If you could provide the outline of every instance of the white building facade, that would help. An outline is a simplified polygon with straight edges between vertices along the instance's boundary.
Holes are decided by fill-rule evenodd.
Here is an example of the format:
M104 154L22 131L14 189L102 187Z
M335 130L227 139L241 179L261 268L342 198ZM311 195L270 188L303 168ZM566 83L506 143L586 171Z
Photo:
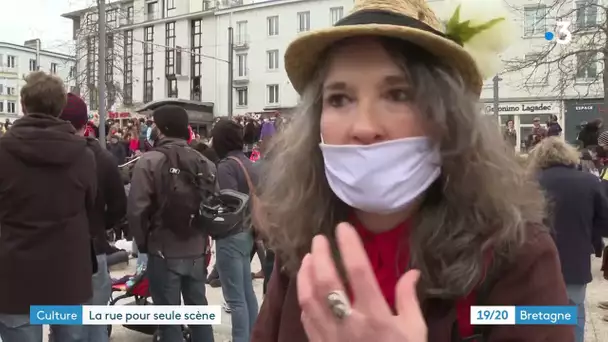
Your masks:
M114 58L109 76L111 88L121 95L111 102L110 110L126 110L154 100L177 98L213 103L215 115L287 110L297 104L298 96L291 86L284 70L283 57L289 42L303 32L331 26L352 9L353 0L269 0L255 3L245 0L202 1L198 0L122 0L108 5L108 18ZM513 68L515 59L520 67L509 73L501 72L498 91L500 122L514 121L521 141L531 129L533 117L539 117L544 123L550 115L557 115L567 134L579 118L575 108L588 108L572 101L590 97L598 104L603 92L599 62L577 54L565 60L574 71L559 71L556 65L543 62L577 48L583 39L580 29L604 20L600 12L585 4L594 0L577 0L555 12L554 0L508 0L516 29L515 43L501 57L509 68ZM86 24L96 23L88 9L63 15L74 20L76 46L88 46L77 50L78 74L88 80L78 82L94 90L96 86L95 29L86 29ZM570 20L576 36L570 46L559 46L545 39L545 32L556 30L557 21ZM486 80L481 96L484 112L493 114L494 86L491 78ZM448 0L428 0L430 6L440 13ZM87 101L95 111L95 91L90 91ZM229 26L233 32L233 48L229 49ZM231 71L228 62L230 53L234 56ZM565 112L571 113L571 121L565 119ZM228 109L232 93L232 111ZM91 43L82 42L87 39L93 39ZM234 77L230 83L230 71Z
M232 92L232 113L236 115L252 112L273 111L294 107L298 100L297 94L290 85L283 67L283 56L288 43L302 32L330 26L349 12L354 0L273 0L248 4L241 1L151 0L110 2L107 7L108 45L115 58L106 63L108 93L113 100L109 102L109 111L129 111L151 101L174 98L214 103L214 115L227 115L229 111L229 92ZM63 15L74 21L74 33L80 93L94 112L98 109L97 86L97 14L91 8ZM229 26L233 32L233 67L229 70ZM229 82L229 71L233 72L233 81ZM110 95L113 88L116 95Z
M20 95L21 87L25 84L24 77L31 72L36 70L40 70L57 75L65 82L66 90L70 90L75 85L71 77L74 73L74 58L68 55L44 50L39 50L39 54L37 54L37 49L29 44L24 46L8 43L0 42L0 123L4 123L6 119L13 121L24 114L21 106ZM37 57L38 56L40 65L37 65Z

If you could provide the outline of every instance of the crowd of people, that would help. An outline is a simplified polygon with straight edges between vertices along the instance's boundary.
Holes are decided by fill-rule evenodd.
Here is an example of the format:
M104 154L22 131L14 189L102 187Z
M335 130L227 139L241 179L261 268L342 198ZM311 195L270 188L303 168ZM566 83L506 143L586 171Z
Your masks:
M543 125L539 117L533 118L533 125L531 133L526 136L521 142L522 151L526 152L530 150L545 138L555 136L561 136L562 130L558 117L552 114L543 127ZM520 141L518 141L518 134L514 125L514 120L508 119L503 130L503 137L509 146L516 148Z
M484 76L457 31L444 35L439 21L425 2L394 1L390 2L359 1L353 12L330 29L301 35L286 49L285 70L301 100L291 120L249 117L221 118L213 124L208 142L194 139L186 110L170 104L155 109L148 121L133 123L131 131L111 133L136 147L139 158L131 171L128 197L124 192L118 170L119 158L111 152L120 139L103 149L89 131L86 106L78 96L66 94L62 81L40 71L29 74L20 93L25 114L0 139L0 336L4 342L41 342L42 328L29 322L29 305L106 304L108 297L105 230L125 216L138 252L138 263L145 266L154 305L207 305L206 282L221 287L231 317L233 342L371 342L547 341L558 342L584 342L586 285L591 281L591 255L606 256L602 238L608 236L607 162L608 132L594 131L580 151L564 142L556 117L544 128L537 119L526 159L512 152L512 122L503 137L477 111ZM578 325L470 325L472 305L541 306L578 305ZM248 214L226 225L207 220L202 212L227 193L249 195ZM107 341L107 331L96 326L50 326L55 341ZM251 260L257 252L262 264L264 298L260 309L252 283ZM182 327L162 325L158 329L160 342L182 342ZM193 342L214 342L213 326L189 326ZM206 272L210 237L215 241L216 261L211 273ZM260 146L261 160L252 163L254 144ZM495 25L508 24L499 18L485 18ZM459 21L460 6L452 19Z

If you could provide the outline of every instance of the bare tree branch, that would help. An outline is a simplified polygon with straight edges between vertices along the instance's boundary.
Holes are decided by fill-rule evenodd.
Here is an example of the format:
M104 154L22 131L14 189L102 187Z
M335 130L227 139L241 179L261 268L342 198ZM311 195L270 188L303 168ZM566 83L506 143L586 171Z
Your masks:
M608 81L608 71L605 67L608 56L608 5L602 5L600 1L592 0L578 2L575 9L571 0L540 0L536 6L516 7L510 6L523 14L525 35L536 37L544 35L546 31L555 32L555 37L552 41L535 48L525 56L513 58L505 61L505 73L519 74L521 82L518 86L530 92L541 91L557 92L562 97L567 93L573 93L580 97L596 94L603 89L604 93L608 90L604 83ZM568 44L559 44L554 41L564 36L562 32L558 32L556 25L561 22L567 22L571 23L568 29L572 36L572 41Z
M140 44L132 40L128 43L126 39L126 31L121 27L131 24L136 13L130 12L125 8L109 7L106 12L106 45L107 49L106 64L106 75L102 75L106 80L106 88L107 108L112 108L116 103L120 102L128 104L132 100L125 97L124 86L124 78L126 63L126 49L129 48L131 69L142 53L135 55L133 51L141 51L141 49L134 49L132 44ZM80 22L80 26L75 33L75 39L70 47L72 54L76 56L76 69L70 76L70 81L75 81L76 87L75 91L87 101L92 110L96 110L98 106L98 83L100 75L98 73L98 46L99 32L97 6L91 6Z

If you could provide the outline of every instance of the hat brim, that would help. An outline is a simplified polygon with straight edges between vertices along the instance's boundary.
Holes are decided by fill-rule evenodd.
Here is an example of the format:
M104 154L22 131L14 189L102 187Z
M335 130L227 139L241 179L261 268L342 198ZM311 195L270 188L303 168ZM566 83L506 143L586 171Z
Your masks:
M437 57L445 63L456 69L461 75L466 85L479 96L483 85L483 80L474 60L470 54L461 46L451 40L421 29L404 26L381 24L364 24L361 25L336 26L303 34L290 44L285 54L285 69L294 89L301 94L309 80L315 72L319 61L325 51L333 44L343 39L364 36L392 37L404 40L419 46Z

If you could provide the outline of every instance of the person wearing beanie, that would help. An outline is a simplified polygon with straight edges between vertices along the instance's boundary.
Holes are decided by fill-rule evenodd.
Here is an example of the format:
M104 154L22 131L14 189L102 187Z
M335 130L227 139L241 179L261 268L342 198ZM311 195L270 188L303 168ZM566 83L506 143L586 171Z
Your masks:
M68 100L63 79L43 72L31 72L20 90L21 107L26 115L17 120L0 139L0 252L0 339L6 341L33 342L42 340L43 326L30 324L30 305L83 305L90 302L93 295L92 276L97 265L93 261L88 215L93 210L97 191L95 159L84 138L75 135L76 130L70 123L59 118ZM67 325L51 326L55 341L68 342L87 341L87 326Z
M93 239L93 245L96 257L97 271L92 277L93 290L92 305L107 305L111 294L111 281L108 270L107 255L114 252L106 238L106 229L114 227L126 216L126 196L117 161L109 150L104 149L94 136L85 136L89 128L87 107L84 101L76 95L68 92L67 103L59 118L71 123L76 131L76 135L85 137L88 149L93 152L95 159L97 182L97 193L93 209L88 216L90 233ZM89 342L108 342L108 336L106 326L87 326Z
M200 228L192 226L192 212L187 212L190 208L189 203L194 203L190 195L192 191L185 186L177 187L177 181L170 172L174 169L185 170L184 174L201 174L207 179L216 179L216 168L214 164L188 145L189 131L188 114L183 107L172 105L164 105L154 110L152 127L149 140L153 148L141 156L133 168L130 191L128 197L128 216L129 230L132 234L138 250L138 264L147 264L147 271L151 296L155 305L180 305L182 296L186 305L207 305L205 281L206 271L207 236ZM182 341L182 326L160 325L158 330L160 342ZM192 334L192 340L198 342L214 342L212 325L191 325L190 329Z
M256 320L258 312L258 303L253 289L250 266L251 262L251 248L255 246L253 233L249 227L239 227L233 233L216 241L216 267L218 272L223 294L232 318L232 342L248 342L250 338L250 333ZM258 175L252 163L243 152L243 126L231 120L223 119L216 123L211 132L212 140L212 147L220 159L218 166L218 181L220 189L230 189L247 194L255 192L252 187L257 183ZM263 254L259 254L263 266Z

